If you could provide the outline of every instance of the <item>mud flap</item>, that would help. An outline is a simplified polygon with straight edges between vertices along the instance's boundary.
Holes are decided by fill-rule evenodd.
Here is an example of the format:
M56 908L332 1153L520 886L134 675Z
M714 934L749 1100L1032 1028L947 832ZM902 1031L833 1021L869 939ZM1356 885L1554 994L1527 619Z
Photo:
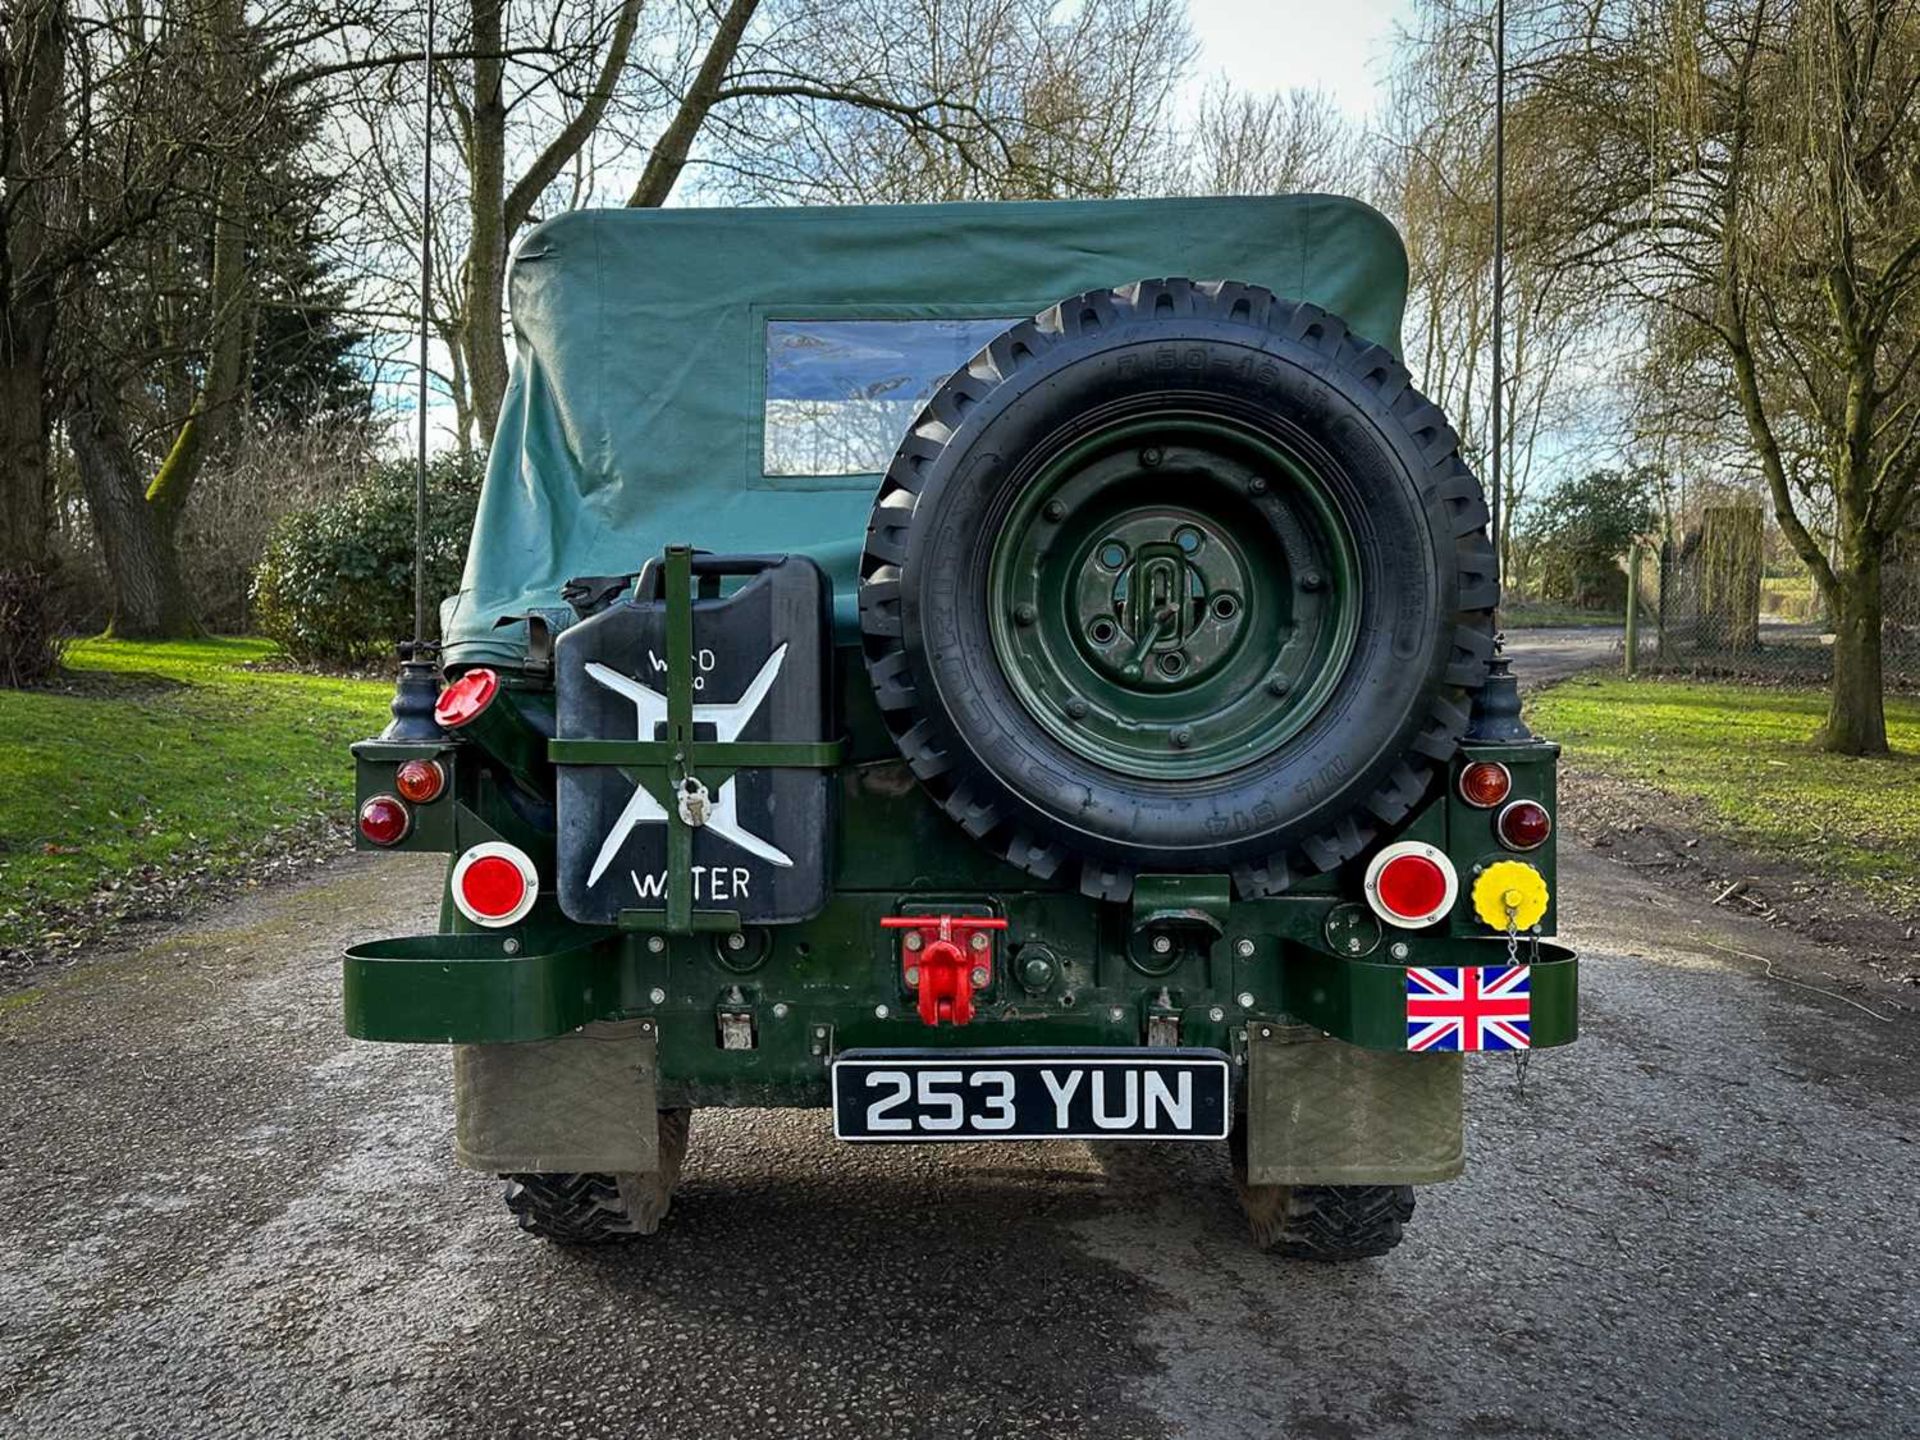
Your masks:
M1255 1186L1426 1184L1454 1178L1464 1171L1461 1056L1370 1051L1333 1038L1312 1027L1255 1024L1249 1028L1246 1108L1246 1183Z
M651 1021L598 1022L553 1039L506 1044L454 1046L457 1159L465 1166L494 1174L571 1172L615 1174L623 1177L655 1175L662 1171L662 1150L657 1106L656 1041Z

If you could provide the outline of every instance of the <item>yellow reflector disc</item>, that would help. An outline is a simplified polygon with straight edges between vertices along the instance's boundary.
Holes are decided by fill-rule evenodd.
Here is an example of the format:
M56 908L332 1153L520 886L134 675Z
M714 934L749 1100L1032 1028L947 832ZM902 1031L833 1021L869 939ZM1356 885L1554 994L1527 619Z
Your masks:
M1504 932L1509 925L1509 911L1515 928L1525 931L1541 921L1547 908L1549 893L1544 877L1531 865L1516 861L1499 861L1490 865L1476 878L1472 891L1472 900L1477 917L1491 928Z

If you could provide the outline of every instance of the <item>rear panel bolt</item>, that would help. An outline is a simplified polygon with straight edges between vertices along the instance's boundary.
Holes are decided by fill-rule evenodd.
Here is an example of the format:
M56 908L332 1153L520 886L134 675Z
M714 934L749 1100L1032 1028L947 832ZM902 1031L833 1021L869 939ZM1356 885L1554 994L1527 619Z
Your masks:
M909 951L919 951L923 945L923 938L918 931L908 931L903 940L904 948Z
M917 966L906 967L904 974L905 981L910 987L919 985L920 973Z
M1069 718L1076 720L1085 718L1088 712L1087 702L1077 696L1067 700L1064 707L1065 711Z
M1170 739L1175 748L1187 748L1192 742L1192 730L1183 727L1172 732Z
M666 942L663 936L656 935L648 937L647 946L650 953L657 954L663 953L666 948Z
M1223 1021L1225 1013L1223 1007L1215 1006L1209 1009L1208 1014L1209 1020L1216 1023Z
M1140 452L1140 463L1147 467L1156 467L1161 464L1164 458L1164 452L1158 447L1147 447Z
M985 967L975 966L970 973L970 981L974 988L984 988L988 982L989 974Z
M1300 583L1303 590L1313 592L1320 590L1324 582L1322 576L1317 572L1308 571L1302 578Z
M1243 938L1236 942L1235 949L1237 955L1242 958L1251 958L1255 952L1255 944L1251 939Z
M656 1005L664 1004L667 999L667 993L663 988L655 987L650 990L649 995L650 1002Z
M747 939L743 932L736 931L729 934L726 938L726 945L729 950L736 951L742 950L746 947Z
M1037 610L1031 603L1021 603L1015 607L1014 616L1016 623L1022 626L1031 626L1037 619Z
M875 1006L874 1014L877 1019L883 1020L888 1018L890 1014L890 1007L884 1003Z
M1273 1034L1272 1028L1267 1026L1261 1026L1259 1032L1261 1038L1268 1039L1272 1038Z
M1361 951L1362 947L1362 943L1361 939L1357 937L1349 938L1347 949L1351 952L1357 953Z
M1123 1022L1126 1016L1125 1010L1121 1007L1116 1006L1110 1009L1109 1015L1111 1021L1118 1023Z
M1162 934L1153 937L1150 943L1150 947L1154 954L1163 955L1171 953L1173 946L1172 937Z
M784 1002L778 1002L772 1008L772 1013L775 1019L785 1019L789 1013L789 1006Z
M1410 947L1404 942L1394 942L1390 947L1390 955L1396 960L1405 961L1410 953Z
M969 943L971 948L976 951L984 951L988 949L990 944L990 937L983 931L976 931L970 938Z
M1237 998L1237 1002L1242 1009L1252 1009L1255 1005L1255 996L1250 992L1242 992Z
M507 955L517 955L521 949L521 943L517 938L509 937L503 941L502 948Z

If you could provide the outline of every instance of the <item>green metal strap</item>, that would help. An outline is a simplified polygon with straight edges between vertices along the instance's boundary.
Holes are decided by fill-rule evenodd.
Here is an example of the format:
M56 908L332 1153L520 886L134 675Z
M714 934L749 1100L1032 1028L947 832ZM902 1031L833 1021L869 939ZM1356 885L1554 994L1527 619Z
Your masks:
M669 741L629 741L586 739L556 739L548 742L548 756L555 764L661 767L679 760L694 770L715 766L733 770L752 768L835 768L844 762L848 745L844 739L817 742L693 741L681 746Z
M687 748L693 743L691 547L685 544L668 545L665 554L667 642L667 744L672 753L668 757L670 787L677 790L688 772ZM692 832L681 818L677 802L666 804L668 822L666 924L669 930L683 934L692 927Z

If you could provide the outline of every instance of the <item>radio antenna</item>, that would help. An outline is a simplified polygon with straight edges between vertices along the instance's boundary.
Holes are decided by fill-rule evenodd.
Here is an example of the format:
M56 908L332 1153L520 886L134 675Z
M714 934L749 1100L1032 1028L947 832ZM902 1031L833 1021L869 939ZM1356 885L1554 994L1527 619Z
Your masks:
M426 0L423 81L423 141L421 183L421 238L419 264L419 302L417 440L414 506L413 639L416 650L427 642L427 607L425 553L427 535L429 359L433 163L435 0Z
M380 739L413 743L444 743L446 737L434 714L439 686L438 644L429 641L425 557L427 537L429 360L432 230L433 92L435 0L426 0L423 81L423 133L419 275L419 315L414 514L412 639L399 645L400 671L390 708L392 719Z
M1503 420L1504 378L1505 226L1504 203L1505 156L1504 137L1506 62L1506 0L1494 0L1494 194L1493 199L1491 469L1492 490L1491 515L1495 581L1500 579L1502 564L1503 459L1506 446Z

